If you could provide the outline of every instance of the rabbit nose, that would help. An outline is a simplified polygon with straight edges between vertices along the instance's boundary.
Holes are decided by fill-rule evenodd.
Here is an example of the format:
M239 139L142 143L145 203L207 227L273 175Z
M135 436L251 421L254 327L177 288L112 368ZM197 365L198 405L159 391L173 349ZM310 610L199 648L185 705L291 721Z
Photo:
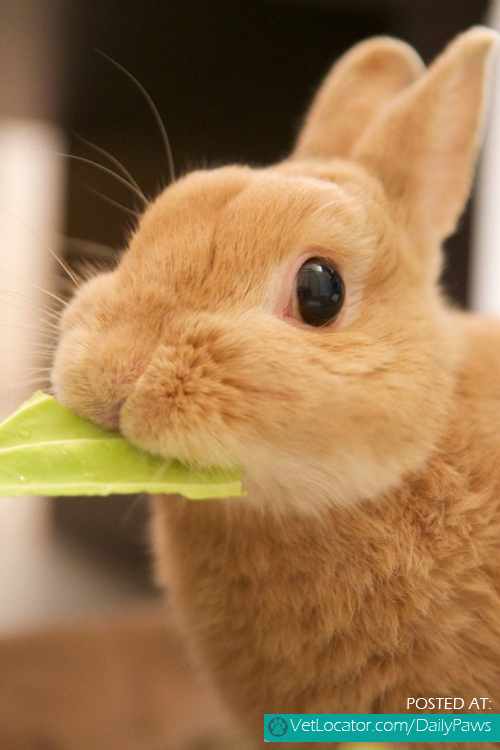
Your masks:
M120 419L120 412L122 407L126 400L126 398L124 397L108 406L99 408L99 414L97 420L101 426L105 427L106 429L113 430L119 429Z
M108 430L118 430L120 425L120 413L124 403L135 389L137 381L142 373L143 365L138 363L129 363L128 366L113 370L109 367L104 370L100 367L91 372L87 373L89 387L89 403L85 410L87 418Z

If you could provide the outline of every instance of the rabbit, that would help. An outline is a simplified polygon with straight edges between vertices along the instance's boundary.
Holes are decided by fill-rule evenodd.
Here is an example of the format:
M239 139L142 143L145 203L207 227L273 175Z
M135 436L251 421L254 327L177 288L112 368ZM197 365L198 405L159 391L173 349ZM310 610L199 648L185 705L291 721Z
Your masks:
M153 497L153 542L159 580L165 583L195 660L210 676L234 716L260 747L264 712L329 713L406 713L409 698L462 697L465 713L477 711L472 699L488 698L486 710L500 711L500 322L454 309L439 286L443 241L453 233L470 191L484 117L488 74L496 34L478 26L458 36L427 69L409 45L386 36L364 41L346 53L328 74L312 104L290 157L270 167L229 166L191 172L168 187L146 208L117 268L85 282L63 315L52 375L55 394L70 409L106 428L119 430L136 447L198 467L242 467L246 497L190 502L178 496Z

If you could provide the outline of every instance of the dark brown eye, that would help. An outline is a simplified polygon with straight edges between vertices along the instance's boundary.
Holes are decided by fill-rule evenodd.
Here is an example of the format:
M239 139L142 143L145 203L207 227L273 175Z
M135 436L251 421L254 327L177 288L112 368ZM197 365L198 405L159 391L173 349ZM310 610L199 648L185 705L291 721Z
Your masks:
M335 319L341 311L345 297L345 287L342 279L333 266L326 261L318 258L310 258L302 266L298 272L296 282L296 294L299 314L303 322L309 325L318 327L327 325Z

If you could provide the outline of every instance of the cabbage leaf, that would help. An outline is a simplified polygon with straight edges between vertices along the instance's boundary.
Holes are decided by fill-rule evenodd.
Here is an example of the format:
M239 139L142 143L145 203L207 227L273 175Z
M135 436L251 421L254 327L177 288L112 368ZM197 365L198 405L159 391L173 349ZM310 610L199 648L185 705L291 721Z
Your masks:
M126 441L119 433L105 430L75 414L46 393L38 392L0 424L0 496L33 495L66 496L144 493L180 494L192 500L244 496L241 485L241 472L217 469L199 470L139 450Z

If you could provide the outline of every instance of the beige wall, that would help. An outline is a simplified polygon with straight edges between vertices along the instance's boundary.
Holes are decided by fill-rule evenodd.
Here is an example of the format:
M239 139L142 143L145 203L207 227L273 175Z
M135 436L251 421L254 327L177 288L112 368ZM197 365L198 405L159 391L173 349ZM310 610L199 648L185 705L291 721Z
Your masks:
M498 49L493 72L493 84L486 141L481 161L478 189L478 197L475 218L475 239L472 257L471 280L471 298L474 309L482 312L500 314L500 49ZM500 1L496 0L492 5L491 25L500 32Z

